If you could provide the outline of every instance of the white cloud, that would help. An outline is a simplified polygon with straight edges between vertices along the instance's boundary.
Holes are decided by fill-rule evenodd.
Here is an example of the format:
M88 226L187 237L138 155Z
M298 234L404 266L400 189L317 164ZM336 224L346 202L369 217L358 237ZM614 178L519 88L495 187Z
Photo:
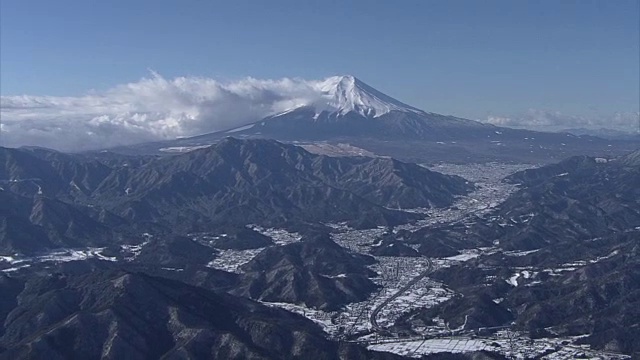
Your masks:
M36 145L70 151L105 147L194 135L222 130L259 120L264 117L290 108L315 102L321 95L314 86L315 82L298 79L262 80L247 78L238 81L226 83L207 78L181 77L169 80L152 71L152 75L137 82L121 85L101 93L91 93L77 97L31 96L1 96L0 101L0 115L2 119L2 141L4 146Z
M617 112L612 114L602 115L578 116L564 114L558 111L553 111L533 109L529 109L526 113L522 114L507 116L502 116L490 115L483 121L499 126L522 128L545 131L555 131L559 130L580 128L593 129L599 129L603 128L629 132L634 132L638 130L638 123L640 116L640 112Z

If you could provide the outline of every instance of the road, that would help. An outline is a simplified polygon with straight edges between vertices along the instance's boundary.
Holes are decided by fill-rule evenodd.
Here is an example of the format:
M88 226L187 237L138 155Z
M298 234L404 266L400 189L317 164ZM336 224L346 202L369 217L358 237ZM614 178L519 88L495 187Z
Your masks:
M431 260L427 259L428 263L427 269L412 279L395 293L385 300L380 304L376 307L372 311L369 319L372 329L377 332L385 330L379 326L377 322L377 317L380 311L387 305L408 290L419 281L430 274L433 270L433 264Z

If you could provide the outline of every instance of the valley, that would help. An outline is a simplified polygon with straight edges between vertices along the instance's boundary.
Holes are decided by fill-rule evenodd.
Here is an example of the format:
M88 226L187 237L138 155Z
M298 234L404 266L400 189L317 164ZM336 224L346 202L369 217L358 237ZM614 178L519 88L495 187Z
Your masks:
M465 250L462 254L445 258L386 257L375 256L379 263L372 267L381 276L374 280L382 288L367 301L348 305L344 312L328 313L296 305L282 303L272 304L301 314L319 323L332 336L370 345L371 349L392 352L413 357L419 357L425 354L444 352L459 353L488 350L513 358L528 358L542 355L546 359L562 359L579 356L602 359L618 359L631 358L619 353L590 350L588 345L578 345L574 343L579 337L556 337L532 339L524 332L510 329L509 325L498 327L493 335L482 335L485 328L468 329L463 326L451 329L442 319L428 326L412 327L410 332L393 330L395 320L414 309L428 308L451 299L457 293L445 285L427 277L432 271L431 266L441 268L464 262L482 255L491 255L500 250L497 246ZM410 226L401 226L400 229L415 229L432 224L450 224L464 221L487 213L487 209L501 203L516 188L500 180L512 173L525 169L529 166L499 164L477 165L462 165L442 164L434 167L444 173L454 174L475 181L479 190L457 201L452 208L429 212L430 218ZM383 236L386 229L356 231L337 224L331 227L339 231L332 236L338 244L353 251L368 254L377 239ZM587 263L578 263L551 271L573 271ZM380 325L372 323L372 318L379 319ZM516 257L523 253L509 254Z

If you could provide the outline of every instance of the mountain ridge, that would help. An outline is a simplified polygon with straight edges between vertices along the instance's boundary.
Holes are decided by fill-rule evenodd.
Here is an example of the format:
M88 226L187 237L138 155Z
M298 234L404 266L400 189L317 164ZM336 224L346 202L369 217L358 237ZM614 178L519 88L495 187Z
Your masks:
M0 247L8 251L34 251L33 246L22 247L11 239L22 231L35 241L39 234L48 234L39 241L45 248L77 245L83 234L94 234L96 239L119 238L119 233L110 230L133 227L140 232L176 232L180 234L204 231L223 225L250 225L290 227L301 224L348 221L353 227L363 227L395 225L419 219L422 215L395 209L443 207L452 203L457 195L467 194L474 186L460 177L439 174L420 166L389 159L359 157L339 158L315 155L297 146L262 139L244 140L228 138L213 146L172 157L149 158L126 167L123 159L102 160L78 155L52 153L35 156L27 150L0 149L0 157L14 159L0 163L0 173L7 178L0 196L7 198L6 206L0 208L0 234ZM38 177L37 184L29 179ZM22 204L14 207L8 203Z

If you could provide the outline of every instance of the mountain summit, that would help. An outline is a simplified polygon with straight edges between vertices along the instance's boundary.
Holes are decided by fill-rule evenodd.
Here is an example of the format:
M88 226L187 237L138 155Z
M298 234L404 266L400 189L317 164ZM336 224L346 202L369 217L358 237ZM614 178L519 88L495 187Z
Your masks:
M377 90L351 75L346 75L342 76L334 76L317 83L315 87L322 93L321 101L313 105L318 112L323 111L344 115L350 112L354 112L365 117L378 117L393 111L409 112L419 114L425 114L423 111L401 102Z

